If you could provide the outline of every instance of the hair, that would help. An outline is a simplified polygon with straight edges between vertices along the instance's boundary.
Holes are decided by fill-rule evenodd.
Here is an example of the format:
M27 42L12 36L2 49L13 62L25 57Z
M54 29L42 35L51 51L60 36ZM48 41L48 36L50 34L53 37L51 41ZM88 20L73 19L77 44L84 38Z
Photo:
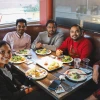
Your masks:
M16 27L19 22L25 23L25 26L27 26L27 21L26 20L21 18L22 19L17 19L16 22Z
M11 47L9 43L5 41L0 41L0 48L5 45L7 45L5 44L9 45L10 49Z
M46 26L46 28L49 23L54 23L56 26L57 28L57 23L52 19L51 19L47 21Z
M73 27L78 27L81 33L82 33L82 29L83 30L80 25L76 24L75 24L73 25L72 25L70 29Z

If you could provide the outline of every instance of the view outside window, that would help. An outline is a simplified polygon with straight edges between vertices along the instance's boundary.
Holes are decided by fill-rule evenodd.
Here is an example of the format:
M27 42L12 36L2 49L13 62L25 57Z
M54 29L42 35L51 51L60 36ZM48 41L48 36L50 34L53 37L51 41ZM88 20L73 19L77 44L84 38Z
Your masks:
M40 16L39 13L40 15L39 3L40 5L39 1L41 0L0 0L0 24L14 23L16 20L16 19L20 18L24 18L25 19L29 22L39 21L40 20Z
M100 23L100 0L55 0L55 17L61 17L66 18L77 19L85 21L88 21L96 23Z

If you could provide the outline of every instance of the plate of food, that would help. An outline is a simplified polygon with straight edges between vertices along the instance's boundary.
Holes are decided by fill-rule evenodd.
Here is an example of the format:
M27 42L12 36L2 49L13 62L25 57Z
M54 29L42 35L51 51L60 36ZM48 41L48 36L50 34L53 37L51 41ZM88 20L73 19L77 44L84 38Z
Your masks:
M63 62L61 63L69 63L73 61L73 58L69 56L64 55L60 57L57 58Z
M26 49L22 50L20 50L14 53L17 55L24 55L22 56L26 55L29 55L30 54L30 50Z
M23 56L17 55L13 55L11 59L10 60L11 63L22 63L26 61L26 58Z
M70 78L70 80L78 82L83 81L87 79L87 75L84 71L77 69L70 69L68 70L64 73L69 80Z
M42 49L39 49L35 51L37 53L35 54L43 55L47 55L51 53L51 50L45 49L46 48Z
M39 65L44 68L48 71L52 71L60 68L63 66L63 63L60 61L56 59L54 59L50 57L46 56L47 57L44 57L38 60L37 63Z
M48 73L45 69L37 67L34 67L34 68L27 70L25 74L27 74L25 75L30 77L31 77L31 78L36 80L41 79L46 77Z

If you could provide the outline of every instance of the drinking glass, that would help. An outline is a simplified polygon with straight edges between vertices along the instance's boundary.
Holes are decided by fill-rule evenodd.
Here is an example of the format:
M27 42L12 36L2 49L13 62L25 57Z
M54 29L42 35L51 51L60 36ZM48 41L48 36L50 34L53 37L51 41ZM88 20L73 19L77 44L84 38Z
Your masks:
M86 58L84 58L82 59L83 63L83 67L85 68L88 68L88 66L90 59Z
M74 58L74 68L80 68L80 64L81 60L80 58Z

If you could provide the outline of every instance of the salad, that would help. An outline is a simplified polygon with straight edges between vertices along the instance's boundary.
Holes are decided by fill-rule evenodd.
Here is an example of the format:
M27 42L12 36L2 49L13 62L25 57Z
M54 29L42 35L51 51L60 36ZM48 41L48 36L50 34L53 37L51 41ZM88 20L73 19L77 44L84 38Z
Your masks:
M68 63L73 61L73 58L69 56L64 55L61 59L62 62L64 63Z
M27 50L25 49L23 50L21 50L17 53L22 54L27 54Z
M21 56L17 55L13 55L11 59L11 62L20 62L25 61L25 58Z

